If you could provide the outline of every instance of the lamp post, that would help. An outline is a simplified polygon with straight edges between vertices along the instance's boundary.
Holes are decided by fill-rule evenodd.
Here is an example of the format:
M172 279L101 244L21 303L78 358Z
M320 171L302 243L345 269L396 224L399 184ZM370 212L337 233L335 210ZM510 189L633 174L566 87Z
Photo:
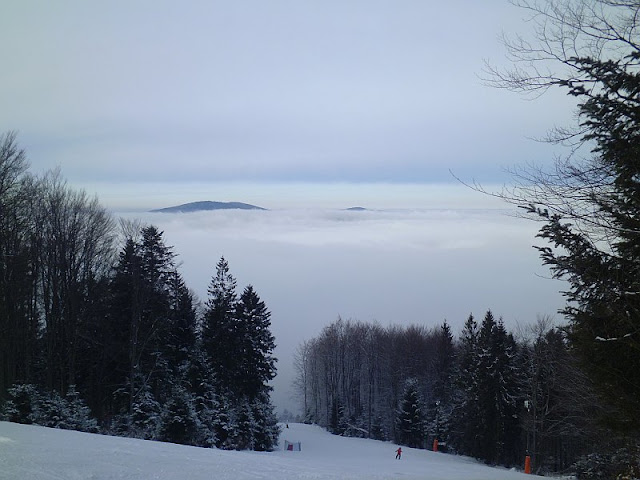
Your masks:
M435 438L433 444L433 451L436 452L438 451L439 433L439 409L440 401L436 399L435 404L435 413L436 433Z
M529 448L529 428L527 425L526 432L526 449L525 460L524 471L527 475L531 473L531 458ZM524 405L527 410L528 414L528 420L530 419L530 415L531 403L529 400L525 400Z

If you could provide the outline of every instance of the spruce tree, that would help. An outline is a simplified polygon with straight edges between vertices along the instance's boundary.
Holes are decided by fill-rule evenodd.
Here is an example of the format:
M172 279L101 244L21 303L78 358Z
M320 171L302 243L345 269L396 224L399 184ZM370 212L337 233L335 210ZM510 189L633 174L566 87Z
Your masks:
M415 448L419 448L423 446L424 442L424 418L422 402L418 389L418 383L416 379L412 378L406 381L400 405L396 417L396 442L400 444Z
M177 368L182 366L190 360L196 346L197 334L197 316L193 294L187 288L181 275L175 269L171 274L168 281L169 311L167 334L164 343L163 352L172 367Z
M538 236L549 243L539 247L543 262L550 267L555 277L567 280L565 317L569 320L568 340L608 403L605 418L610 426L624 433L640 437L640 241L640 134L640 71L640 25L638 21L638 2L602 0L545 0L537 2L518 0L516 4L525 8L531 15L533 28L531 38L525 34L505 43L512 57L518 60L516 67L507 72L492 71L492 81L499 86L526 93L558 88L576 101L577 125L551 130L550 141L570 146L567 154L557 157L550 168L527 168L516 170L514 189L501 193L505 199L525 209L535 218L544 222Z
M500 428L501 420L499 410L498 376L495 339L496 321L491 311L487 311L481 325L478 338L478 406L481 412L480 418L481 422L479 432L479 449L476 453L477 457L488 462L495 462L499 439L498 432Z
M228 263L222 256L216 267L216 275L212 278L208 291L209 296L203 321L202 338L202 345L209 358L211 367L219 382L228 388L240 380L237 374L238 358L237 354L239 350L238 324L236 316L237 301L236 286L236 279L230 272Z
M215 376L209 366L208 358L198 343L194 349L184 371L184 380L193 398L193 406L198 419L199 429L197 437L197 445L209 447L218 446L218 431L216 425L221 416L219 397L219 387Z
M434 378L430 403L426 416L427 427L429 435L434 439L446 444L448 437L448 432L451 420L451 413L453 409L454 370L455 362L453 336L446 320L438 331L436 339L436 354L433 367L433 374Z
M515 342L512 337L507 334L502 321L496 321L491 311L488 311L483 319L478 338L478 406L481 412L481 427L479 433L478 458L494 464L507 464L515 460L511 447L518 442L513 431L517 429L516 417L517 409L518 388L515 367Z
M268 387L267 383L275 377L276 371L275 363L276 359L272 356L275 348L275 340L270 330L270 313L265 305L250 284L244 289L237 306L237 330L239 345L237 356L237 368L239 372L239 394L245 395L251 400L257 397L259 392Z
M140 425L146 422L144 411L157 416L156 405L163 403L170 397L176 374L177 351L187 349L189 345L175 345L176 335L190 335L184 331L195 327L188 296L185 296L184 286L176 272L173 249L165 245L162 232L152 226L146 226L127 238L116 265L110 288L111 298L107 341L111 342L112 349L106 351L113 381L113 413L132 416L131 421L121 420L120 425L131 424L135 435L151 439L158 429ZM186 304L180 308L180 300ZM158 420L151 420L155 426Z
M121 414L131 411L134 391L129 390L128 394L124 395L125 386L133 387L132 377L135 373L138 346L137 333L140 320L141 287L140 283L140 259L138 253L138 243L132 238L128 238L119 254L119 258L112 277L109 288L109 308L106 320L100 327L100 332L104 342L103 354L105 358L103 370L105 383L112 386L110 391L105 392L106 403L112 405L106 415Z
M280 430L275 413L268 394L266 390L262 390L253 401L251 405L253 418L255 423L254 432L254 449L258 451L270 451L277 447Z
M76 390L75 385L71 385L68 389L65 399L67 406L68 417L67 417L66 421L68 429L93 433L97 433L99 429L96 419L92 416L91 411L82 397L81 399L80 393Z
M456 450L465 455L478 456L481 448L479 440L483 427L482 414L479 403L479 372L478 349L478 325L471 313L465 323L459 342L458 368L455 377L455 387L453 402L452 423L451 427L453 435L452 441Z
M201 432L201 428L194 404L193 397L188 391L180 387L173 387L171 395L162 410L158 435L158 439L162 441L187 445L199 445L199 436Z
M41 399L41 395L36 386L32 384L15 384L8 389L6 401L2 405L0 412L0 419L7 421L24 424L32 424L37 416L38 406Z
M215 408L217 412L213 435L218 446L231 449L271 449L278 440L272 438L277 429L276 421L269 395L271 388L268 383L275 375L275 359L272 354L276 342L270 331L270 313L251 285L247 286L238 300L236 293L236 280L230 272L228 262L222 257L217 265L216 275L212 278L202 332L202 348L215 383Z

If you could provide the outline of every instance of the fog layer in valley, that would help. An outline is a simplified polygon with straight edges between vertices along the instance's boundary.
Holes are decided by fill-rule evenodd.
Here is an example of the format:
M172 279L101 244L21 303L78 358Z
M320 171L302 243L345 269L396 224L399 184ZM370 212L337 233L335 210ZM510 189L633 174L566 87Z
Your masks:
M293 355L300 342L318 335L322 328L338 318L406 325L416 323L435 327L447 319L455 335L471 312L478 318L490 308L512 330L534 323L539 315L555 315L562 304L560 282L549 279L549 273L540 263L534 244L537 225L495 209L386 209L355 211L337 209L308 208L261 211L220 211L174 214L129 212L121 215L154 224L164 231L167 244L173 246L188 286L195 291L202 302L206 301L208 286L220 256L226 257L240 290L251 283L272 313L272 329L277 341L278 375L274 382L274 402L277 408L297 411L297 405L292 399Z

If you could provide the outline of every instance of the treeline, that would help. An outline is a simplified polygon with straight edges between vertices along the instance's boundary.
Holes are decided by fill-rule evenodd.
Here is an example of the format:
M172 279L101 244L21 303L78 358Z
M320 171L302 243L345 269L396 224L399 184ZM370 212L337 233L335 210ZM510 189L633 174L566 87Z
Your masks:
M224 257L218 263L210 284L206 303L202 309L177 270L176 255L156 227L123 223L119 225L97 201L69 188L57 171L40 177L29 174L25 152L18 147L13 133L0 135L0 402L2 419L202 446L236 449L271 450L277 442L278 431L267 384L276 374L269 311L251 285L238 292L236 282Z
M586 454L597 450L607 443L605 450L614 446L615 440L593 421L603 408L586 377L578 367L569 349L563 332L548 325L548 321L542 320L532 329L528 340L516 338L506 330L503 322L488 311L479 323L470 314L459 337L455 340L448 324L431 329L419 326L384 328L378 325L340 319L324 329L318 337L299 345L296 356L296 389L305 413L305 421L317 423L340 435L389 440L412 447L431 449L437 438L440 449L471 456L492 464L523 467L526 452L531 456L535 472L564 471L573 466ZM596 460L589 459L589 468L595 468Z

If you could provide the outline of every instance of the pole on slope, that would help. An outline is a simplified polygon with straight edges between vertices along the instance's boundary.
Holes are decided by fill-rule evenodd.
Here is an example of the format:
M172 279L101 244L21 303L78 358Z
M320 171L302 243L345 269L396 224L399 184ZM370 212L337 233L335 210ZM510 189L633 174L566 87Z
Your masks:
M529 448L529 431L527 428L526 437L526 441L527 443L526 448L526 452L524 468L524 474L531 474L531 458ZM525 400L524 405L527 410L528 414L530 414L531 404L529 400Z

